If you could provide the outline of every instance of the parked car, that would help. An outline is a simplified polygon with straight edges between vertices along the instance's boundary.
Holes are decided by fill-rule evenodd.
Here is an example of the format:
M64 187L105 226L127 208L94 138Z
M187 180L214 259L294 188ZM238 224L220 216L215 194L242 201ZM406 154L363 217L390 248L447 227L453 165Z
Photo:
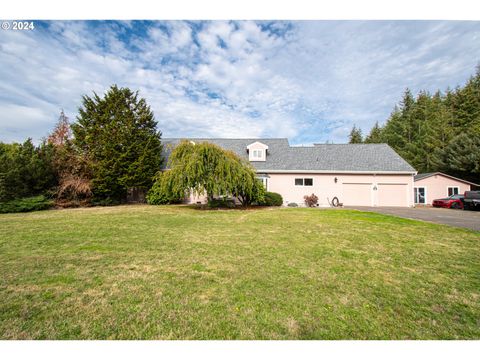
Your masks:
M464 196L459 194L455 194L446 198L438 199L433 200L432 205L434 207L439 207L457 209L463 209L464 205L463 202Z
M480 208L480 191L465 191L464 196L463 203L464 201L464 208L467 210L479 210Z

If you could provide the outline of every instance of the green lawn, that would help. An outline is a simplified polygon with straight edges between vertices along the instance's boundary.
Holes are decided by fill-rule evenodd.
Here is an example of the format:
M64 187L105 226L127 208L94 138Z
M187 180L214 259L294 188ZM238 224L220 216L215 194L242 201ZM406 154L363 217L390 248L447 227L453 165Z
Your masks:
M204 211L178 206L124 206L119 207L45 211L33 213L0 215L0 339L354 339L480 339L480 233L461 229L359 211L281 208L241 211Z

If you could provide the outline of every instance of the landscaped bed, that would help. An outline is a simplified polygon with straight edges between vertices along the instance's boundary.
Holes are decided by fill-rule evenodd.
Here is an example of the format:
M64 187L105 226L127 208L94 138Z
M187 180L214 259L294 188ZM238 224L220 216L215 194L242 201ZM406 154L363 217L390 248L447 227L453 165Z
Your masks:
M239 211L223 210L201 211L183 206L121 206L115 207L44 211L25 214L0 214L0 339L46 338L51 339L405 339L480 339L480 233L461 229L359 211L279 208Z

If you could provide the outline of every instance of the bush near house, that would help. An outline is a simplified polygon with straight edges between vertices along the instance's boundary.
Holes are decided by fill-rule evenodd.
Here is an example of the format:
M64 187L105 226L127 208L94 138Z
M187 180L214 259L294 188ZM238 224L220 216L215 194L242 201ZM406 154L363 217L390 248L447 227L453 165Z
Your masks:
M304 196L305 204L309 207L315 207L318 203L318 198L315 194L311 193L313 194Z
M216 199L213 199L208 201L208 208L235 208L235 202L233 199L225 198L220 198Z
M281 195L277 193L273 192L266 192L264 197L264 201L260 202L259 205L268 206L281 206L283 203L283 199Z

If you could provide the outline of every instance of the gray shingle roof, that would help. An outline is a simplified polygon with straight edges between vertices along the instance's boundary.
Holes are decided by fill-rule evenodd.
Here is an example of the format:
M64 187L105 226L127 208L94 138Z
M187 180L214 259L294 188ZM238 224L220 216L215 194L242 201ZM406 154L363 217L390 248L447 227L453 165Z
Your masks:
M267 160L263 162L251 162L258 172L277 171L297 171L348 172L416 172L413 168L390 147L386 144L315 144L315 146L304 147L290 146L287 138L273 139L230 139L188 138L195 142L210 142L223 148L234 152L241 157L248 160L247 145L257 141L268 145ZM171 148L179 143L183 139L175 138L166 138L161 140L164 145L164 155L168 158Z
M429 177L431 176L438 175L446 177L452 179L462 182L472 185L476 186L480 186L480 185L472 182L455 177L441 172L431 172L429 173L424 173L418 174L414 176L414 181L418 181Z

